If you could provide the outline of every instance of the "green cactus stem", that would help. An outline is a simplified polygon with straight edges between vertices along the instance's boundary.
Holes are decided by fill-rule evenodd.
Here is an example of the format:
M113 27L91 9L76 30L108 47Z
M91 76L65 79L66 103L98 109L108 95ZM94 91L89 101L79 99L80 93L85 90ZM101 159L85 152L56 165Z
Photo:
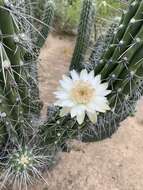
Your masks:
M83 2L80 19L78 30L78 34L76 43L73 55L71 62L70 69L71 70L76 69L74 70L80 71L82 68L82 63L83 63L87 48L89 47L90 36L91 34L93 23L95 11L95 6L93 2L93 0L84 0Z
M55 7L55 5L54 0L48 0L46 3L43 15L43 20L42 18L43 25L40 33L42 34L40 35L38 35L37 44L38 48L41 48L43 46L48 35L51 30L54 17Z

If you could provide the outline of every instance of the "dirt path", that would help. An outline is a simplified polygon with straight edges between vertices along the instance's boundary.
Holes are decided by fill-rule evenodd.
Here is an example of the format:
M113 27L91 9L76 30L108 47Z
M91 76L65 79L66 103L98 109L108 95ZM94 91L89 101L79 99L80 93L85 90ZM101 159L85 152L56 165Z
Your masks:
M45 177L49 185L44 185L43 182L35 185L32 190L143 190L143 98L139 104L137 113L136 117L130 118L123 122L116 134L114 134L112 138L100 142L83 144L78 142L73 142L73 147L71 153L61 153L60 156L61 160L60 160L58 165L49 173L48 178L45 174ZM66 72L73 46L73 39L64 39L66 38L59 39L59 37L50 37L46 45L41 53L42 62L42 66L40 70L40 76L41 98L45 101L45 106L49 103L53 103L53 98L52 91L57 87L57 82L61 77L62 73Z
M41 61L39 67L39 72L40 92L40 96L44 103L44 107L43 112L44 114L46 111L47 105L52 104L54 100L53 93L56 89L58 85L58 81L61 79L62 75L68 71L68 67L70 62L73 49L74 45L74 39L73 37L59 36L56 35L52 36L50 35L45 45L41 51L40 58Z

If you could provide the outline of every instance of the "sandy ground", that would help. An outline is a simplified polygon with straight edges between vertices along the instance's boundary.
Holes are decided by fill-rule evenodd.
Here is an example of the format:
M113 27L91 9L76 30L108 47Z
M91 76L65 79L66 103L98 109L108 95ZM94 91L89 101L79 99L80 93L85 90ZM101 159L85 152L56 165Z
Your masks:
M54 98L53 93L56 89L58 86L59 81L64 73L66 73L68 70L69 63L72 55L74 44L75 39L71 37L61 36L53 35L55 36L49 36L47 41L45 45L41 51L40 57L39 72L39 80L41 100L42 99L44 103L43 115L46 112L47 106L48 105L53 103L54 102Z
M60 161L49 173L44 175L44 176L48 183L48 186L42 182L40 182L31 188L29 186L29 190L143 190L143 98L139 103L137 112L136 117L129 118L121 124L121 126L117 132L117 133L112 136L112 138L102 141L94 143L90 143L84 144L76 141L72 143L72 149L70 153L59 153ZM74 40L66 38L61 38L54 36L53 38L51 35L41 53L41 65L39 70L40 72L40 77L41 97L45 103L45 109L48 104L53 102L53 92L57 86L57 81L62 77L62 73L66 72L69 62L71 53L73 48Z

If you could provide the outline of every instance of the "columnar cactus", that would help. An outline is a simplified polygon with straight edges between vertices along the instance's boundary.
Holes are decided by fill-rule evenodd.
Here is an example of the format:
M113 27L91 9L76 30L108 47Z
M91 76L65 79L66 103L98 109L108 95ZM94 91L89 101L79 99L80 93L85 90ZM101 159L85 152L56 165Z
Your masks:
M5 106L1 108L1 112L4 117L1 117L4 121L7 128L11 128L11 126L13 126L13 130L17 128L21 123L24 119L23 113L25 109L25 112L28 108L28 102L29 100L27 90L28 90L28 86L26 83L26 74L23 68L23 61L21 55L21 48L17 46L17 44L19 40L17 32L18 32L17 28L14 23L9 11L3 8L3 7L7 8L6 5L5 1L1 0L0 3L1 8L0 9L0 18L1 16L0 23L1 36L0 49L1 53L0 57L1 67L1 83L2 93L3 99L1 100L3 105L3 100L4 98L7 103L7 107L5 104Z
M38 47L42 47L44 43L46 38L47 38L48 34L51 29L52 24L54 17L54 13L55 5L53 0L48 0L46 3L43 15L42 23L43 21L43 26L41 30L41 35L38 35L37 44Z
M103 127L103 134L110 135L110 131L116 129L120 122L128 116L134 113L135 102L142 94L140 87L142 84L142 57L143 59L142 52L142 31L143 29L142 18L143 1L136 1L131 1L130 5L127 11L123 15L121 21L119 25L114 33L113 37L107 49L103 54L100 59L99 64L97 64L97 61L93 59L92 64L96 65L95 66L95 74L101 74L101 76L104 81L108 81L109 87L112 91L108 98L109 98L110 106L113 112L108 113L103 116L99 116L99 122L98 126L100 126L100 131ZM101 136L102 139L102 132L100 132ZM100 121L102 121L102 128Z
M4 162L1 171L5 170L4 175L0 176L2 182L1 189L7 181L12 182L17 180L17 176L22 184L23 176L25 185L29 182L30 176L34 177L35 173L39 178L41 175L38 168L43 167L44 163L48 161L48 157L41 154L37 158L37 151L41 150L36 144L36 155L32 154L33 141L37 132L41 107L39 103L39 92L37 84L37 65L39 49L36 40L31 39L33 35L32 31L39 33L31 21L33 17L28 13L32 11L25 6L25 1L20 1L0 0L0 125L1 123L0 132L0 148L1 162ZM47 12L47 19L50 25L51 14L49 17ZM45 39L49 31L45 31L44 35ZM30 146L28 150L24 148L27 144ZM38 22L41 23L38 19L34 18ZM44 27L50 27L45 24ZM37 142L35 139L34 144ZM7 168L3 167L7 165Z
M39 52L39 49L43 44L51 26L54 12L54 5L53 1L48 1L47 4L44 15L44 19L42 23L43 28L36 42L33 42L33 39L29 39L32 37L30 34L36 27L31 24L32 16L28 15L28 18L23 16L28 14L29 10L25 6L24 1L18 3L14 2L15 6L9 1L0 0L0 4L1 8L0 9L0 28L1 32L0 36L1 44L0 42L1 57L0 62L1 60L1 83L4 97L8 99L8 105L8 109L12 112L10 115L14 114L13 122L17 122L23 121L22 117L29 117L30 112L39 112L41 108L37 108L39 96L39 93L37 85L37 70L36 66L37 58L37 52ZM18 6L19 5L25 8L22 13ZM17 9L14 9L16 5ZM34 19L38 22L36 18Z
M108 30L107 30L106 34L101 36L97 39L90 56L89 60L85 65L84 63L84 67L88 70L94 70L97 64L99 64L102 56L105 51L109 45L113 36L113 34L117 26L118 25L114 23L110 25Z
M92 0L84 0L83 3L81 12L80 23L79 23L77 39L73 55L70 67L70 70L75 69L79 71L82 69L82 64L84 60L87 48L89 47L90 37L92 32L92 28L94 25L95 8L94 1Z

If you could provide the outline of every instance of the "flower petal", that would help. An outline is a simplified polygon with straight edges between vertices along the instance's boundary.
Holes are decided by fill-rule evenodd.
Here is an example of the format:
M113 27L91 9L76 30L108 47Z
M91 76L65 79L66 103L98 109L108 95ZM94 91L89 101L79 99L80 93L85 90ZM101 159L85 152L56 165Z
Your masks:
M85 69L81 71L80 76L80 80L82 80L87 81L88 75L87 70Z
M106 90L102 88L98 88L96 91L96 95L99 96L106 96L111 93L111 90Z
M90 81L93 86L93 87L97 89L101 84L101 75L97 75L96 78L95 76L93 80L90 80Z
M95 109L96 111L105 113L107 110L110 110L110 108L108 104L107 98L105 97L101 97L99 96L95 98L94 103Z
M88 112L92 112L93 114L96 110L96 107L94 103L92 102L88 104L87 103L86 110Z
M101 75L94 76L94 71L91 71L89 74L86 69L84 69L78 74L75 70L71 71L70 72L71 77L63 76L63 80L59 81L61 85L58 91L54 93L57 99L57 100L54 105L57 105L61 107L63 107L60 114L62 116L67 115L65 114L70 113L72 118L75 117L77 118L77 122L81 125L84 120L86 112L90 120L94 123L96 123L97 119L97 112L101 112L104 113L108 110L110 110L110 109L106 95L107 95L112 91L108 90L107 91L108 85L108 83L101 83ZM88 87L89 85L89 90L87 94L87 99L88 100L82 103L72 96L76 94L76 89L78 93L78 91L83 86L83 88L85 84L85 90L87 89L88 91ZM74 90L74 94L72 93L73 91L71 90Z
M83 122L85 117L85 112L83 111L82 113L77 115L77 121L80 126Z
M83 113L84 111L85 113L85 107L81 105L77 105L72 108L71 109L71 116L72 118L76 116L77 115L79 115Z
M63 99L61 100L65 99L68 99L69 98L69 94L64 91L58 91L53 93L55 94L55 95L57 99Z
M98 75L93 79L97 82L96 83L100 84L101 82L101 75Z
M97 113L96 112L92 113L91 112L87 112L87 114L90 120L93 124L96 124L97 120Z
M73 82L70 78L64 75L63 78L64 79L59 81L62 88L69 91L71 89Z
M71 110L71 118L75 117L77 114L77 110L78 112L77 107L73 107Z
M57 106L66 107L70 107L74 106L74 103L72 101L68 100L59 100L55 102L54 105Z
M79 75L75 70L71 70L73 71L70 71L72 79L74 80L72 81L76 81L79 80Z
M88 81L90 82L94 80L94 70L90 71L90 73L88 75Z

